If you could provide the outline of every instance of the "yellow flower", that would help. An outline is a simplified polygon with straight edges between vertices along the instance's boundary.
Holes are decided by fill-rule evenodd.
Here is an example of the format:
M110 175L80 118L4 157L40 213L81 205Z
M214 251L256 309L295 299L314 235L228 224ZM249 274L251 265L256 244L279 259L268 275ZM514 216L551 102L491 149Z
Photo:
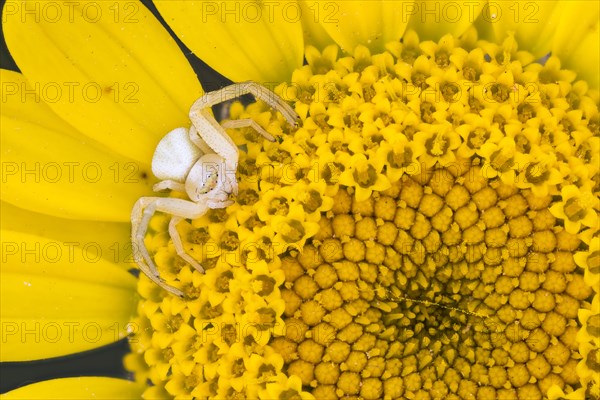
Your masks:
M461 142L459 134L453 130L451 124L435 124L427 125L423 124L420 131L415 135L414 140L421 149L419 159L428 170L438 163L441 165L448 165L456 160L456 154L454 151L460 146Z
M456 127L456 130L462 138L463 142L457 152L460 157L467 158L475 154L482 156L481 149L484 144L497 144L503 137L497 123L492 125L493 122L489 119L486 119L478 115L467 114L463 117L466 124Z
M380 191L388 189L390 186L388 179L382 173L384 160L380 159L368 159L362 154L355 154L350 158L348 166L340 176L340 184L354 188L357 198L361 201L367 200L371 195L373 191Z
M579 342L578 331L595 326L591 315L576 316L579 309L594 311L589 273L595 273L598 202L598 5L584 2L532 2L538 23L530 23L526 1L511 5L482 2L474 7L431 2L285 2L285 11L262 2L227 3L155 2L164 20L194 53L232 81L253 80L280 84L275 91L294 104L305 125L292 131L263 104L231 106L230 118L252 118L279 139L268 143L246 129L228 131L242 150L239 168L240 194L235 205L179 226L186 249L206 267L207 275L199 274L177 258L162 216L154 219L145 241L166 280L185 290L187 299L169 299L143 276L139 280L135 341L127 361L139 384L95 378L46 382L12 392L16 397L63 396L72 384L74 397L90 388L107 397L120 390L135 398L150 379L143 396L304 399L355 396L366 398L523 398L597 396L598 382L593 380L598 344ZM21 18L27 4L8 2L4 10L6 39L22 74L2 70L3 215L2 229L13 257L2 269L2 320L17 327L47 320L97 322L103 340L26 344L15 333L2 353L2 362L36 359L87 350L123 337L135 305L133 280L121 251L127 241L131 203L150 192L149 163L157 141L170 129L188 124L187 109L203 91L182 54L146 8L135 3L134 24L119 6L86 2L74 6L77 19ZM68 262L30 262L18 244L70 247L79 250L96 241L103 255L93 264L88 255ZM424 7L458 11L458 19L431 24ZM249 365L260 356L275 369L263 382ZM69 90L84 87L98 90L98 101L90 101L88 90L72 99ZM284 212L269 213L277 196L294 205ZM83 17L88 8L97 6L103 18L92 24ZM69 83L57 102L47 96L59 81ZM587 254L587 269L577 269L572 252ZM257 261L250 262L243 246L255 242ZM86 168L81 180L69 179L79 165ZM260 328L237 332L238 323ZM56 180L49 173L59 169L66 178ZM295 323L301 336L284 331ZM413 172L405 166L416 161L421 165ZM532 62L553 53L544 65ZM469 139L489 142L469 147ZM90 168L103 172L91 180ZM282 244L267 257L267 247ZM288 11L300 10L295 21Z
M312 400L315 398L303 390L301 380L296 376L292 376L288 378L280 378L279 382L267 384L266 392L261 393L260 398L269 398L287 400Z
M516 178L516 186L522 189L530 188L536 196L543 197L556 192L556 185L564 181L563 175L559 172L558 167L557 156L553 153L545 152L544 150L549 151L551 147L533 147L529 154L523 155L518 155L515 160L519 168L519 172Z
M590 189L586 187L580 189L574 185L563 186L561 193L562 201L552 206L550 210L554 216L563 220L567 231L571 233L575 233L579 231L582 225L597 230L599 222L598 216L596 211L599 207L600 199L592 194Z

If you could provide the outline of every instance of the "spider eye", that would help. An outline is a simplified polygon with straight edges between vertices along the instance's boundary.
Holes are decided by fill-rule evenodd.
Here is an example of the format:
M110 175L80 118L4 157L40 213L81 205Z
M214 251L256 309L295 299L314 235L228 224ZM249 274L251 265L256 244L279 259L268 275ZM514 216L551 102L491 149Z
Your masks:
M203 185L199 188L198 193L199 194L205 194L209 192L215 188L217 184L218 178L218 173L215 171L209 171L203 181Z

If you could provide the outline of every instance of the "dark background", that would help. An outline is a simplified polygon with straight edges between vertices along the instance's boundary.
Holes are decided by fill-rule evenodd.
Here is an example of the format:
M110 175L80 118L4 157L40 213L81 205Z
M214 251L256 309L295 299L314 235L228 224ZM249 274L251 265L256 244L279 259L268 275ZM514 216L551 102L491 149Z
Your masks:
M22 362L8 362L0 363L0 394L22 386L40 381L57 378L81 376L99 376L129 378L128 372L124 369L122 359L129 349L126 339L122 341L94 350L74 355L49 359L40 361ZM144 5L155 15L176 41L194 69L197 75L202 76L201 82L205 91L211 91L232 83L209 67L199 59L184 45L177 39L158 14L151 0L140 0ZM2 31L0 34L0 68L19 71L7 48ZM3 9L6 0L0 0L0 9ZM220 115L219 111L215 110L215 115Z

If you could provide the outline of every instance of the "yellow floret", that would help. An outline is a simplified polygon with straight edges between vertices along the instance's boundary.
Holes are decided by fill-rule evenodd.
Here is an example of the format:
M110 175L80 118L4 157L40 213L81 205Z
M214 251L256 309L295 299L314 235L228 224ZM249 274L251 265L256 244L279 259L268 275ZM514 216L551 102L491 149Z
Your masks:
M309 339L310 340L305 340L300 343L297 349L299 357L303 360L311 363L317 365L322 359L324 348L323 346Z
M333 362L340 364L344 362L348 357L350 353L351 349L349 344L345 342L341 341L334 341L331 345L326 348L326 353Z
M312 391L312 395L317 399L328 400L338 400L339 398L336 393L336 387L332 384L320 384Z
M537 353L542 353L548 346L550 342L550 337L544 330L540 328L536 328L530 332L527 338L526 342L529 348L533 351Z
M549 334L557 337L563 334L566 328L567 321L563 316L559 314L554 312L549 312L551 313L546 314L544 321L542 323L542 328Z
M352 198L350 194L344 189L340 189L337 193L333 198L333 205L332 210L334 214L347 214L350 212L352 205Z
M530 294L520 289L515 289L509 296L509 302L513 308L519 310L523 310L527 308L531 305L532 299L530 298Z
M553 366L561 366L565 364L571 356L571 351L560 341L558 341L554 344L549 345L543 353L544 358Z
M366 216L373 216L374 212L374 199L370 198L364 201L357 201L354 196L352 204L352 213L357 215Z
M288 368L288 375L294 375L298 376L301 380L303 385L307 386L313 381L314 377L314 365L310 363L303 360L298 360L291 362Z
M345 394L355 394L359 393L361 380L358 374L354 372L343 372L340 377L337 383L337 387Z
M560 374L561 378L568 384L573 385L577 384L579 381L579 377L577 373L576 367L578 363L578 361L572 358L564 365Z
M584 279L582 275L576 274L578 275L571 275L571 280L568 284L566 289L566 293L578 300L585 300L589 298L593 292L592 288L586 284Z
M559 272L564 273L573 272L577 267L571 252L561 251L553 253L555 259L552 263L551 266L553 270Z
M556 235L557 249L559 250L571 252L577 250L581 242L581 241L576 235L569 233L563 229L559 229L555 234Z
M313 277L314 280L321 289L331 288L338 280L337 274L334 267L329 264L321 264L317 269Z
M415 210L411 208L407 208L397 207L393 223L400 229L409 230L412 225L415 218L416 214Z
M509 220L509 227L511 236L520 238L529 236L532 232L533 226L531 221L528 217L524 216L520 216Z
M402 186L402 190L400 194L400 199L406 203L409 206L415 209L419 206L421 199L423 195L423 187L412 179L404 175L402 179L403 184Z
M365 243L357 239L354 238L343 244L343 254L346 259L355 262L359 262L365 259L366 252L366 248Z
M303 248L302 252L298 255L298 260L300 264L306 271L314 269L323 262L318 250L312 245L308 245Z
M354 219L351 215L345 214L338 214L333 218L332 225L333 231L336 237L342 238L345 236L354 236L355 228L355 223Z
M561 273L554 271L548 271L545 275L545 280L543 284L543 288L552 293L561 293L566 290L567 285L567 281L565 275Z
M537 379L543 379L551 370L551 366L541 354L530 360L527 363L527 368L530 374Z
M385 247L379 243L372 243L371 245L367 246L366 253L365 257L367 262L374 264L379 264L383 263L386 253Z
M536 232L532 235L533 241L532 245L535 250L543 253L547 253L551 252L555 249L557 241L556 242L556 237L553 232L549 230L541 231Z
M339 367L335 364L331 362L324 362L319 364L315 368L314 373L317 380L320 383L328 385L335 385L339 377L340 373Z
M469 201L471 196L468 191L465 187L458 185L454 185L445 197L445 203L451 208L455 211L466 205Z
M517 390L518 396L518 398L522 399L541 400L543 397L541 392L536 384L529 383L521 387Z
M320 292L317 299L320 304L328 311L332 311L342 306L343 300L341 296L337 290L333 288L329 288Z
M499 203L499 204L508 219L515 218L522 215L527 211L528 207L527 202L523 196L519 194L515 194L507 199Z
M438 213L431 218L431 223L433 228L440 232L444 232L448 230L453 220L453 212L451 208L444 206Z
M494 388L500 388L504 386L508 379L508 375L506 369L502 367L498 366L492 366L489 371L490 382Z
M519 286L523 291L531 292L537 290L540 285L538 274L528 271L524 271L519 278Z
M360 392L361 397L367 400L375 400L380 399L383 392L383 385L381 380L373 378L368 378L362 381L362 386Z
M393 223L389 222L385 222L384 224L378 227L377 238L378 242L383 245L388 246L393 244L398 234L398 229Z
M419 206L418 211L422 214L428 217L432 217L438 213L442 208L444 206L444 202L442 198L435 194L425 194L422 198Z
M529 372L524 364L516 364L512 367L508 368L508 378L513 386L518 388L524 385L529 381L530 377Z
M342 308L338 308L330 313L325 320L337 329L341 329L347 326L352 321L352 317L346 310Z
M473 225L463 231L463 241L467 244L474 244L482 242L484 239L484 233L478 226L474 225ZM498 246L492 246L495 247L500 247Z
M312 300L302 304L300 308L301 312L302 319L307 325L312 326L316 325L321 321L325 314L325 309L316 301Z
M277 337L270 342L270 346L283 358L284 362L288 363L294 360L298 357L296 352L297 344L285 338L281 337Z
M285 337L290 340L294 342L299 343L303 341L307 332L309 328L302 320L294 318L290 318L285 321Z
M341 364L342 369L354 372L361 372L367 363L367 355L363 352L352 351L348 356L345 362Z
M364 241L375 240L377 236L377 224L373 218L368 217L360 220L356 223L355 237L359 240Z
M341 260L344 257L343 252L343 246L340 240L332 238L328 238L323 241L319 248L319 254L325 262L330 263Z
M357 264L353 262L347 261L343 261L338 263L332 264L336 270L337 275L339 280L344 281L354 281L359 279L359 269Z
M487 186L488 179L487 178L479 166L473 166L470 170L466 171L465 175L463 175L464 180L463 183L464 187L472 194L473 194L479 191L484 187Z
M374 209L375 217L380 218L386 221L393 221L396 213L396 202L394 198L387 196L380 196L375 202Z
M286 289L281 289L281 296L285 303L285 309L284 314L287 316L293 316L296 311L300 306L302 304L302 300L294 291Z
M486 210L495 205L497 201L497 195L495 191L490 187L484 187L472 196L473 201L479 210Z
M463 206L457 210L454 214L454 220L463 230L469 227L477 222L479 218L479 214L474 207L467 206Z
M290 257L283 257L282 260L281 267L285 275L286 282L292 282L305 273L305 271L300 264L296 258Z
M486 210L482 214L482 219L487 228L493 228L500 227L504 223L505 219L504 213L502 211L499 207L493 207Z
M429 220L418 214L414 222L410 229L411 236L416 239L422 239L426 237L429 233L431 229L431 224Z
M319 288L316 282L309 276L303 275L294 282L293 287L294 292L299 295L303 299L310 299L318 292Z
M362 336L363 332L362 326L355 323L351 323L340 331L337 336L338 339L351 344L358 340Z

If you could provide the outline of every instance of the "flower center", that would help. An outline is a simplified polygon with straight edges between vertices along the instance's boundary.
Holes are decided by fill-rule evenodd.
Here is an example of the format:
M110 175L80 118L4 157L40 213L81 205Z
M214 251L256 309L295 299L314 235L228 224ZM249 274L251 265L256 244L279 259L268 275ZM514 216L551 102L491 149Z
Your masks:
M588 274L600 274L600 252L591 243L597 230L590 216L597 216L598 181L598 97L580 83L556 81L567 75L548 66L520 65L518 52L487 43L472 51L443 45L390 44L388 52L372 55L360 46L354 55L332 60L330 50L293 74L293 104L303 119L301 127L291 130L274 112L267 126L277 142L263 141L246 129L229 131L241 149L236 205L210 211L200 219L178 224L184 249L206 269L203 275L183 262L166 236L167 224L153 223L156 233L146 239L165 280L183 289L188 297L183 300L148 290L152 283L141 277L137 340L132 345L136 375L176 397L297 400L301 399L496 398L545 398L551 387L567 393L597 390L579 379L578 372L600 370L599 353L593 349L579 350L580 334L599 335L598 313L589 312L594 294ZM263 117L268 108L260 102L245 107L238 103L231 106L231 119ZM567 182L555 182L557 170ZM563 193L568 183L578 190ZM524 85L531 78L536 85Z

